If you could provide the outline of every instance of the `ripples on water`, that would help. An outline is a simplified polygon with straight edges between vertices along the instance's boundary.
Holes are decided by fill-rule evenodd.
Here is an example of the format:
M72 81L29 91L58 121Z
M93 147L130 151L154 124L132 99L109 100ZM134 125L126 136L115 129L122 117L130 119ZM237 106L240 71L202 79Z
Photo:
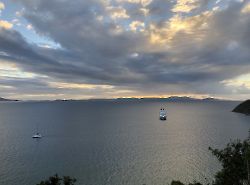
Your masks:
M162 102L105 102L101 101L91 102L22 102L0 103L0 184L9 185L33 185L53 174L66 175L76 177L81 185L163 185L169 184L173 179L188 182L195 180L206 182L205 178L210 179L220 167L217 161L208 150L208 146L219 148L224 147L230 139L243 138L247 136L250 123L250 117L230 112L240 102L180 102L176 103ZM166 105L168 113L168 121L159 121L159 109ZM37 127L44 136L41 140L35 140L31 138Z

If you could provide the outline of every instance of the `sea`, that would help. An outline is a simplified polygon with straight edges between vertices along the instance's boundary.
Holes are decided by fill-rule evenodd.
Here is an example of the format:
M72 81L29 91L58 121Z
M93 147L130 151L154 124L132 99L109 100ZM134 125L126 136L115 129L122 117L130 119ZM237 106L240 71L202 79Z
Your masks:
M169 102L165 101L127 100L95 100L90 101L53 101L31 102L0 102L0 185L35 185L53 175L70 176L77 179L77 185L168 185L173 180L179 180L186 183L196 181L207 183L212 181L214 176L221 166L217 159L209 152L208 147L222 149L230 141L247 138L250 125L250 116L231 112L233 108L241 102L234 101L185 101ZM166 121L159 120L159 112L162 107L166 109L168 117ZM38 132L43 135L43 139L33 139L32 135Z

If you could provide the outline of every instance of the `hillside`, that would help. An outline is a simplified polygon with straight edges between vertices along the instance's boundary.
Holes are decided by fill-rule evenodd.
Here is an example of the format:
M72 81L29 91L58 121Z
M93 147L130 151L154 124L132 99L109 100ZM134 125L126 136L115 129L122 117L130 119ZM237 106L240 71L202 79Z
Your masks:
M235 112L245 114L250 115L250 100L247 100L245 101L240 104L234 109L233 108L233 112Z
M17 100L6 99L1 97L0 97L0 101L19 101Z

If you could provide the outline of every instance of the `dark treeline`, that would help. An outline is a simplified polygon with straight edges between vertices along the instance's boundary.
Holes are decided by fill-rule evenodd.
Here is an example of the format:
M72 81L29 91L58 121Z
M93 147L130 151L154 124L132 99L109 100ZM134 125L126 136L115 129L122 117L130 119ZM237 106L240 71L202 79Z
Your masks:
M68 176L63 176L62 178L60 177L56 174L53 176L49 177L49 179L44 181L42 181L38 184L36 185L74 185L76 181L76 179L74 178L72 178Z

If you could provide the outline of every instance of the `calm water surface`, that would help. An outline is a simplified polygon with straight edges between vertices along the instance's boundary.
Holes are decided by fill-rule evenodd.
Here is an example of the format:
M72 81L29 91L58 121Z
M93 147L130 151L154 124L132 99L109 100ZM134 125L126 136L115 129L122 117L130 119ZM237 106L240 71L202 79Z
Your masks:
M250 117L230 112L240 102L187 102L183 103L155 102L110 102L98 101L88 102L18 102L0 103L0 185L34 185L47 177L56 173L60 175L69 175L78 179L78 185L167 185L174 179L189 182L195 180L206 182L206 177L209 181L220 167L217 161L208 150L209 146L217 148L223 147L232 139L243 138L247 137L250 126ZM168 121L160 121L158 117L160 106L166 106L168 111ZM45 136L40 141L31 138L37 129Z

